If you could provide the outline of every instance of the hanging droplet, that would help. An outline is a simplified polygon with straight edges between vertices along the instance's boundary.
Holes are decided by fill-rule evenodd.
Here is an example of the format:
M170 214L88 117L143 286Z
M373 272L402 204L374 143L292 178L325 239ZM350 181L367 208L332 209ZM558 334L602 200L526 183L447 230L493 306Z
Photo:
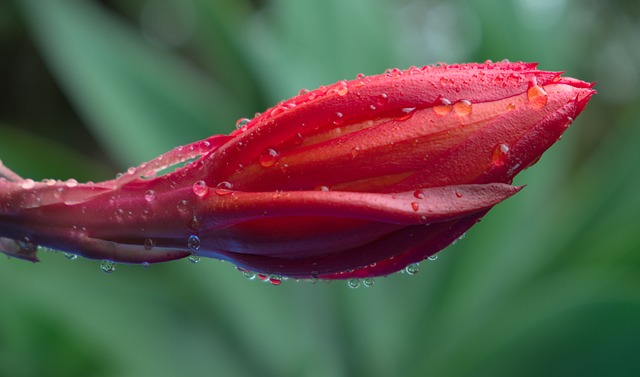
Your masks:
M509 152L509 147L507 144L503 143L498 143L494 148L492 152L492 162L495 164L504 164L505 161L508 156Z
M419 271L419 264L417 263L414 263L407 265L405 269L405 272L410 275L414 275L418 273Z
M146 261L145 262L141 262L143 263L141 264L144 269L145 267L145 269L150 267L150 263Z
M145 194L145 200L148 202L153 202L156 198L156 192L153 190L147 190Z
M65 258L69 260L76 260L78 257L78 255L70 253L64 253Z
M193 186L192 187L193 192L199 197L203 197L207 194L208 190L208 185L207 187L206 183L202 180L195 182Z
M277 286L281 284L283 279L282 276L276 275L270 275L268 280L272 285Z
M429 255L428 260L433 261L437 260L438 258L439 257L435 254L430 256Z
M200 247L200 242L201 244L199 237L195 235L190 235L187 242L187 246L190 247L188 248L194 251L198 250Z
M349 279L347 282L348 287L354 289L359 287L360 285L360 280L358 279L352 278L354 279Z
M466 100L461 100L454 105L453 108L456 114L461 117L464 117L470 114L472 110L472 105L470 101Z
M188 259L189 261L194 264L198 264L201 260L200 256L192 255L188 257Z
M365 287L371 287L375 284L375 280L372 278L367 278L362 281L362 282Z
M279 153L275 150L270 148L264 151L259 158L259 162L261 166L267 168L267 167L271 167L278 161L280 157Z
M232 191L233 185L229 182L225 181L221 181L223 182L218 183L215 189L215 193L219 196L225 196L230 194L234 192Z
M544 89L536 84L534 84L528 89L527 94L528 99L534 108L541 108L545 106L548 100L548 95Z
M103 260L100 265L101 270L105 273L110 274L114 272L116 268L116 265L114 261L108 260Z

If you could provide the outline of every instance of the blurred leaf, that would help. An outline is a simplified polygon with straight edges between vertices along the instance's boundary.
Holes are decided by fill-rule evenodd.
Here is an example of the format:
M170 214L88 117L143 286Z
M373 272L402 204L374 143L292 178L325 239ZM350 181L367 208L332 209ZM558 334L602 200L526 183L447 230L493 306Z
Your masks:
M71 178L96 181L113 178L113 173L107 167L89 159L85 156L53 141L40 137L30 132L6 125L0 124L0 157L5 164L21 176L36 179L52 178L57 179L67 179Z
M216 133L228 132L238 117L247 112L241 110L243 106L186 63L166 52L151 47L127 26L91 2L54 0L44 2L28 0L22 3L30 26L53 70L81 113L103 141L116 159L125 165L137 164L169 149Z

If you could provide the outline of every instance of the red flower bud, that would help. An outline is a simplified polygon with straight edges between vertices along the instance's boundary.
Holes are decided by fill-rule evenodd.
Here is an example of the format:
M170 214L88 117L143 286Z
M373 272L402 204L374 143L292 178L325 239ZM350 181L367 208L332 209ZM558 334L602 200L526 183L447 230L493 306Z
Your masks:
M501 62L391 70L379 76L362 77L307 92L283 102L250 120L239 120L239 129L227 136L217 136L175 149L112 180L98 183L23 180L4 167L0 171L0 249L10 255L36 261L34 245L42 245L92 258L129 263L153 263L195 255L227 260L246 270L292 277L348 278L387 275L434 254L461 236L493 206L521 190L509 184L516 174L537 161L585 107L593 92L591 84L535 68L535 64ZM194 159L191 163L158 177L157 172L175 164Z

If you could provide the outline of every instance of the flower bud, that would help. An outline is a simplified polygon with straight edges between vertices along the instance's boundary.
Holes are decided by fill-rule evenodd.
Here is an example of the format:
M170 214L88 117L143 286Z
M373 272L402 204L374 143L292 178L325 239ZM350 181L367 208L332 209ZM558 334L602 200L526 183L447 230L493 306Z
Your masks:
M130 171L115 180L93 184L75 184L25 181L6 170L0 182L0 248L8 254L34 260L35 254L21 247L20 239L92 258L133 263L152 263L195 255L227 260L246 270L297 278L316 277L328 279L361 278L390 274L434 254L456 240L495 205L521 190L509 184L517 173L536 162L545 150L557 141L595 93L589 83L562 77L559 72L538 71L534 63L496 63L430 66L343 81L295 96L248 121L243 119L239 128L228 136L216 136L174 150ZM195 161L159 177L155 174L170 165L191 159Z

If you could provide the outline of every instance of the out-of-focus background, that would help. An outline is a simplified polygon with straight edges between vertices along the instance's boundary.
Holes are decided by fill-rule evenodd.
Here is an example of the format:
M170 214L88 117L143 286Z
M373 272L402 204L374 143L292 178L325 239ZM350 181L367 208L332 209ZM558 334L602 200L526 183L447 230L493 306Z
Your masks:
M229 264L207 259L195 265L186 260L149 267L118 265L114 274L102 274L97 261L67 259L60 253L41 253L42 264L0 257L0 377L60 376L392 376L639 376L640 368L640 6L637 1L553 0L420 1L416 0L74 0L7 0L0 2L0 159L23 176L100 181L176 146L234 129L235 120L258 112L304 89L400 66L508 59L540 62L541 70L565 70L567 75L597 83L598 94L557 145L515 182L529 187L495 209L461 241L440 253L438 259L421 263L418 275L400 274L377 279L373 287L348 288L344 281L329 284L286 281L280 286L246 279Z

